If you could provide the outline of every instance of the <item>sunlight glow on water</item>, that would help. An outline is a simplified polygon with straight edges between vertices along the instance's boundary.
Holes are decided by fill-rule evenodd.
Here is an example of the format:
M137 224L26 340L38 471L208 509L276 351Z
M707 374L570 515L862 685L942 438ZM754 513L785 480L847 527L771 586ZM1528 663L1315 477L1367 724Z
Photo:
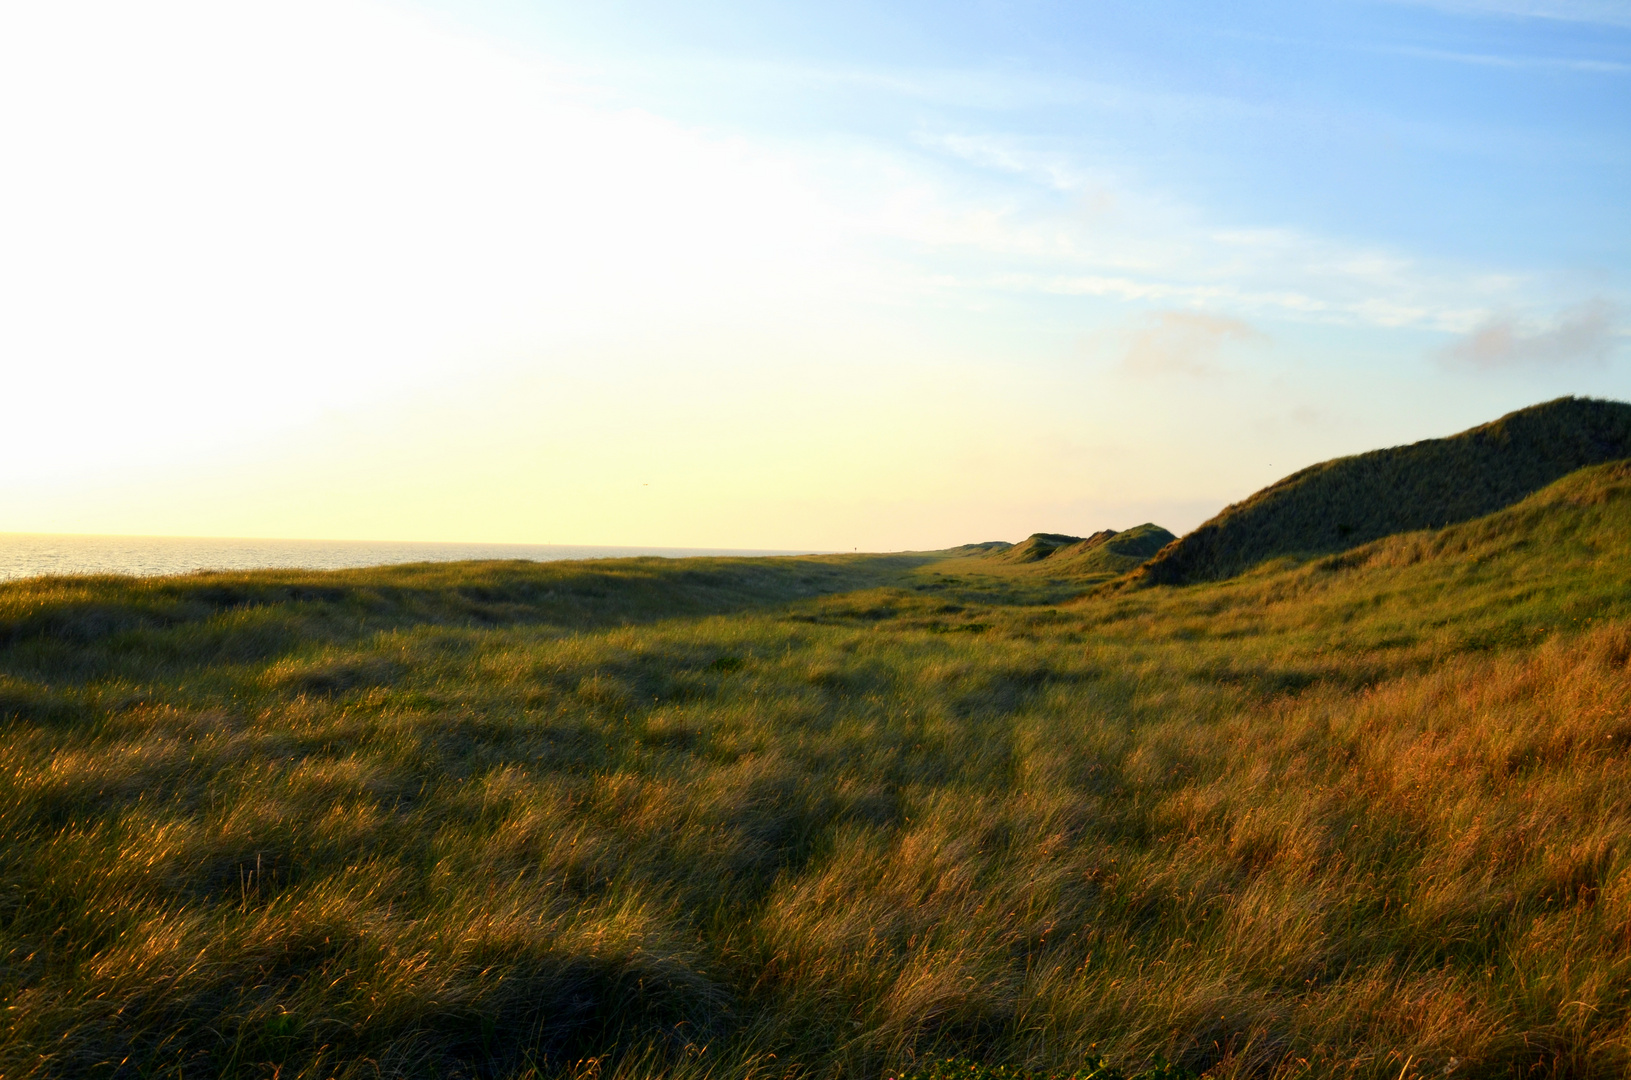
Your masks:
M494 559L524 559L538 561L645 556L680 557L719 555L733 556L798 554L802 552L752 550L499 544L235 539L21 534L0 534L0 581L51 574L119 574L144 576L186 573L201 570L242 570L276 568L338 569L402 563Z

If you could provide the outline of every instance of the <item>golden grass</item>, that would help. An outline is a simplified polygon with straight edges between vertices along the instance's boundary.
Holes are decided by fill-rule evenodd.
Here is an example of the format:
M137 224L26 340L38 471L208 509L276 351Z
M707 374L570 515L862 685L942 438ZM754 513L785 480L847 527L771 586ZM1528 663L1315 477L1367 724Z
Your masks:
M1134 1069L1160 1054L1211 1077L1621 1077L1631 1059L1631 471L1604 466L1491 518L1208 586L1063 598L1025 580L924 558L409 568L365 572L26 582L0 588L0 998L0 1076L275 1076L874 1077L951 1052L1041 1070L1069 1070L1101 1055Z

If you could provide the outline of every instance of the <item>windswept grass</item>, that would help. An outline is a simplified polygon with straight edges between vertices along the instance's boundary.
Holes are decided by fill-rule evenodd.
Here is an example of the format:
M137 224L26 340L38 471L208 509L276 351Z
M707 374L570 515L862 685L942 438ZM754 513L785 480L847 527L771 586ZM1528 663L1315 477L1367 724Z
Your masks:
M1039 578L983 572L981 556L478 565L176 578L51 580L0 585L0 1076L887 1077L960 1055L971 1075L1089 1076L1101 1061L1131 1076L1162 1058L1207 1077L1613 1077L1631 1066L1631 470L1624 463L1581 472L1497 515L1208 585L1069 598Z

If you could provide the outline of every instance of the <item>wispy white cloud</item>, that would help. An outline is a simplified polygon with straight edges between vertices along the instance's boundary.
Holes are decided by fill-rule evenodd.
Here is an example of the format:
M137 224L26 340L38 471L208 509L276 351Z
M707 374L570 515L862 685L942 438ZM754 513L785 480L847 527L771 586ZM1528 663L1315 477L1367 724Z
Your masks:
M1217 376L1224 373L1217 360L1225 345L1267 340L1266 336L1241 320L1199 312L1168 310L1153 313L1143 319L1131 334L1121 367L1123 371L1137 375L1181 375L1195 377Z
M1631 27L1631 3L1626 0L1391 0L1391 2L1416 6L1426 6L1459 13L1508 17L1548 19Z
M1508 312L1490 316L1462 338L1440 352L1441 358L1449 366L1488 371L1505 368L1566 366L1604 363L1617 345L1616 307L1599 297L1560 313L1549 325L1533 328Z
M907 66L887 67L752 60L710 54L704 58L641 58L641 71L649 74L653 64L688 78L711 76L735 87L744 84L782 89L855 88L877 95L942 106L990 112L1005 112L1039 108L1068 107L1125 115L1202 118L1261 116L1281 106L1267 107L1236 96L1093 79L1077 75L1040 72L1023 66L994 64L947 67Z
M978 134L958 133L920 133L913 138L916 144L932 151L945 153L980 168L989 169L1038 181L1050 188L1060 191L1072 191L1089 183L1088 177L1064 155L1040 153L1015 145L1013 141Z
M724 83L764 86L777 95L848 85L883 100L892 97L993 114L963 125L920 127L905 144L837 138L789 141L811 175L824 175L828 195L847 209L845 241L853 252L888 247L887 256L850 275L870 274L879 296L920 297L926 293L952 293L972 307L985 303L984 292L1092 296L1132 303L1225 305L1249 318L1286 318L1319 323L1466 332L1489 310L1505 306L1528 311L1537 283L1525 274L1419 256L1407 249L1278 226L1272 221L1227 222L1184 200L1114 144L1002 130L1002 113L1067 105L1119 118L1146 113L1164 123L1265 118L1319 130L1337 121L1314 104L1254 102L1220 95L1174 93L995 66L964 69L801 65L725 59L708 65ZM1561 133L1516 132L1472 124L1437 126L1416 118L1393 126L1392 133L1440 149L1486 154L1497 144L1504 154L1558 153ZM1620 73L1617 63L1407 50L1447 62L1579 66L1580 70ZM1598 139L1585 149L1595 156L1620 152Z
M1285 227L1220 225L1201 209L1164 195L1156 186L1126 179L1105 168L1085 165L1060 151L1030 146L1024 140L986 134L954 133L920 138L919 145L991 176L989 188L938 182L923 172L897 190L863 228L913 245L924 268L922 288L970 296L992 293L1090 297L1139 305L1179 305L1258 318L1465 333L1493 308L1520 305L1535 283L1523 275L1420 259L1405 251L1320 236Z
M1480 66L1522 70L1560 70L1599 74L1620 75L1631 73L1631 64L1620 62L1587 58L1471 53L1406 46L1396 46L1378 50L1396 55Z

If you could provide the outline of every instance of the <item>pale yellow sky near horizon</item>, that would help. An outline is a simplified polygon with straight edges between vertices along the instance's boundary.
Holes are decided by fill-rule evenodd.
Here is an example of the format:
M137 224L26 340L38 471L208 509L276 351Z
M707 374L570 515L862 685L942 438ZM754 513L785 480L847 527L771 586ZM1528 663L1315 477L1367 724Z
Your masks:
M52 4L0 16L0 128L19 165L0 178L0 349L7 417L0 471L0 531L758 548L903 549L1156 522L1179 532L1292 469L1341 452L1448 433L1548 395L1541 383L1472 384L1366 362L1392 332L1467 332L1504 285L1477 277L1378 284L1383 300L1322 301L1226 284L1245 259L1315 258L1381 283L1377 260L1341 259L1295 237L1222 234L1151 194L1090 188L1058 219L958 184L862 143L753 139L632 108L596 77L392 4L349 0L230 4L166 0L150 5ZM1049 277L1051 262L1092 242L1097 276ZM1162 284L1212 257L1215 281ZM1455 388L1456 401L1419 393L1423 385Z

